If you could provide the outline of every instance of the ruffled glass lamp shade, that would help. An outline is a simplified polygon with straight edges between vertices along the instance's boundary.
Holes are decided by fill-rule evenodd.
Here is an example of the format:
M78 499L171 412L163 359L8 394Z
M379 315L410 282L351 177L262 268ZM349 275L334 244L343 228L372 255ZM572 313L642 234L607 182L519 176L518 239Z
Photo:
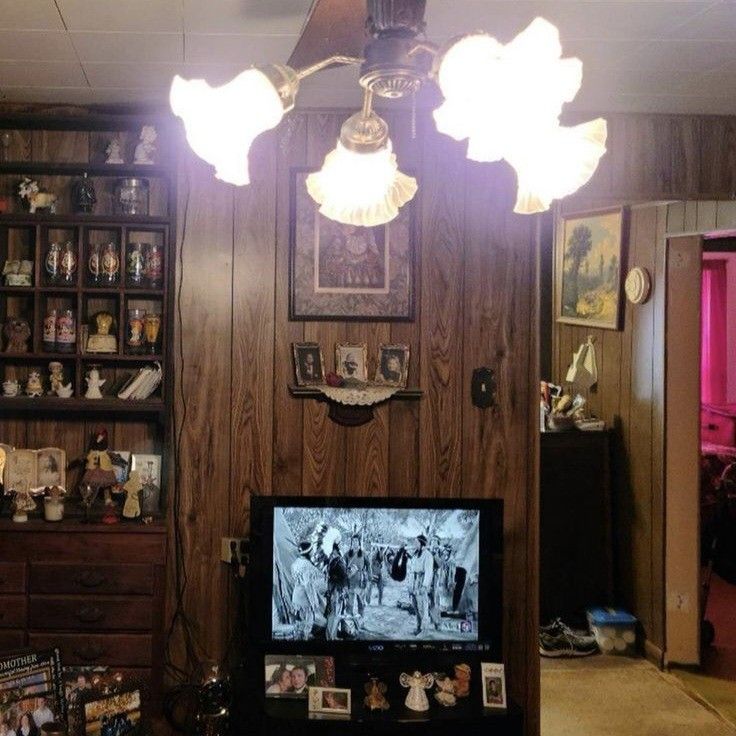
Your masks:
M458 140L467 140L467 158L483 162L506 160L517 170L519 189L515 211L525 213L537 212L548 208L551 200L572 193L590 179L605 149L606 123L601 118L572 128L561 127L559 120L563 105L573 100L582 82L582 63L576 58L561 59L562 51L556 26L538 17L508 44L503 45L488 34L480 33L463 37L451 45L443 55L437 73L437 80L445 100L433 113L438 131Z
M398 215L400 207L413 198L417 190L417 183L415 179L399 171L396 157L393 152L386 125L375 113L357 113L344 124L336 148L326 155L321 171L309 174L306 180L307 192L320 205L319 212L330 219L344 224L369 227L384 224L392 220Z
M177 75L173 80L170 92L170 103L172 111L183 120L189 145L198 156L215 167L216 178L235 185L246 185L250 183L248 157L253 140L259 135L279 124L285 111L284 101L273 81L262 69L250 68L241 73L229 82L219 87L212 87L202 79L185 80ZM284 67L271 67L276 70L289 70Z

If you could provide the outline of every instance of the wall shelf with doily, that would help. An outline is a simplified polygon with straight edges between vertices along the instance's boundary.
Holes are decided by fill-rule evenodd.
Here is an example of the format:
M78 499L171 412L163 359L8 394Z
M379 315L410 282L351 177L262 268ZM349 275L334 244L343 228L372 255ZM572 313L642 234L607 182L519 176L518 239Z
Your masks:
M392 400L420 400L425 393L420 389L415 387L398 389L389 396L369 404L347 404L330 397L318 386L301 386L289 385L289 391L294 398L311 399L328 403L329 407L329 419L342 426L360 426L372 421L374 414L373 410L376 405ZM324 387L327 391L330 387Z

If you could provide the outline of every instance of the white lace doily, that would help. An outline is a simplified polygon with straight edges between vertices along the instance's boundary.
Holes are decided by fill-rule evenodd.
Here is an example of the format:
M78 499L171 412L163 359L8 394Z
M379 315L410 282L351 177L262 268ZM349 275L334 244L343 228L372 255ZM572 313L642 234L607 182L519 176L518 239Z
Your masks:
M380 403L387 400L399 390L399 387L377 386L368 386L359 388L351 387L333 387L326 385L321 385L316 387L331 400L344 405L357 405L368 406Z

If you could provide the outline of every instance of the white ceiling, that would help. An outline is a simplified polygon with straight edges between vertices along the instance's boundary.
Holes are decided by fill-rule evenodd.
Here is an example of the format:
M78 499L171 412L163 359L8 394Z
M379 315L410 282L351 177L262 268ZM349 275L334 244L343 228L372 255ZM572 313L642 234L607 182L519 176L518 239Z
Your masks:
M0 0L0 95L8 101L92 104L97 103L164 102L171 77L176 73L222 82L252 63L286 60L295 44L312 0ZM468 30L486 29L505 42L540 14L559 26L566 55L578 55L584 62L584 86L572 107L585 110L736 114L736 0L427 0L427 36L438 41ZM355 69L339 69L322 73L304 82L300 104L335 106L357 105L360 98Z

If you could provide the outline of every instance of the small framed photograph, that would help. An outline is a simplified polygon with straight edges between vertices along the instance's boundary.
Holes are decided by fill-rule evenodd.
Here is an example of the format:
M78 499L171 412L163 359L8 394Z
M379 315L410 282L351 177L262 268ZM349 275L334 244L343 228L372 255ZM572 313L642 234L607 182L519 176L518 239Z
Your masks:
M126 736L140 733L141 727L141 714L143 707L143 695L140 687L131 686L108 692L102 693L91 690L81 696L81 703L80 707L84 729L84 736Z
M325 375L324 360L321 348L319 344L314 342L307 342L305 343L293 343L293 348L296 384L300 386L319 384L325 383Z
M38 486L55 486L65 487L66 479L66 454L64 449L50 447L41 449L36 452L36 462L37 474L36 481Z
M309 689L313 687L330 687L335 685L335 666L333 657L321 656L265 655L265 697L286 698L307 698Z
M131 470L139 470L141 482L145 486L149 485L161 489L161 456L135 453L132 455Z
M394 386L405 388L407 384L410 350L409 346L405 344L392 344L388 345L381 345L379 348L375 381L377 383L389 386Z
M363 382L368 381L367 356L367 343L354 344L348 343L337 343L335 350L335 361L336 373L345 379L351 379Z
M325 687L309 687L309 713L349 716L351 712L351 693L350 689L346 689Z
M507 709L507 704L505 674L505 669L503 664L499 663L481 663L482 688L484 708L495 709Z
M121 485L125 483L129 478L131 453L127 451L108 450L108 454L110 458L117 483Z

